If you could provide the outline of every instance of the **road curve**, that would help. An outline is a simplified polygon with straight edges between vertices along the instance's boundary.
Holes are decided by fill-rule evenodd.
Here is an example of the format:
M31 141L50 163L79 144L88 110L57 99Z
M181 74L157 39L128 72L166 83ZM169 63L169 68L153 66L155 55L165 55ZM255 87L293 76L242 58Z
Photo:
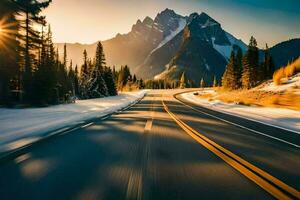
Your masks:
M30 148L17 157L0 163L0 199L12 199L173 199L275 199L274 195L249 178L201 143L178 124L170 114L171 113L184 124L199 133L262 170L268 173L297 191L300 187L300 166L300 150L266 137L256 135L251 132L200 113L179 102L172 95L177 91L165 91L160 90L149 92L147 96L140 102L127 110L114 115L105 120L52 139ZM298 198L273 184L271 184L288 198Z

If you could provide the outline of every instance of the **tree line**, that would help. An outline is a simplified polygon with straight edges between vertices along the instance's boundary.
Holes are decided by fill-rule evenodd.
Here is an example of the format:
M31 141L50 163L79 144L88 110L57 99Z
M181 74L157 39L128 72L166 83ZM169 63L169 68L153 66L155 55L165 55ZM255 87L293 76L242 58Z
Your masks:
M46 1L24 0L1 0L0 7L1 28L0 39L0 104L17 104L40 105L53 104L68 101L74 86L73 79L75 71L67 69L66 53L62 61L60 61L58 53L55 49L52 39L52 35L51 28L47 24L45 17L40 13L50 5L51 0Z
M233 90L244 88L244 89L248 89L252 88L256 86L263 81L267 80L272 78L275 68L272 57L269 51L268 44L264 51L264 57L263 62L259 63L259 50L257 46L257 42L255 38L251 37L248 47L247 51L244 56L240 47L237 52L232 51L229 62L226 67L225 71L222 78L222 87L226 89Z
M94 59L88 57L86 50L83 53L83 62L82 66L73 66L72 60L68 61L66 44L64 46L63 55L60 59L58 49L53 45L51 27L47 23L45 17L40 13L50 5L51 0L46 1L24 0L1 0L0 5L0 104L7 104L46 105L62 103L73 101L77 98L83 99L96 98L117 95L117 91L138 89L144 87L144 83L142 79L138 80L136 76L131 74L128 66L122 66L120 70L115 70L115 67L111 68L106 65L104 52L101 42L98 43ZM40 27L39 32L36 27Z

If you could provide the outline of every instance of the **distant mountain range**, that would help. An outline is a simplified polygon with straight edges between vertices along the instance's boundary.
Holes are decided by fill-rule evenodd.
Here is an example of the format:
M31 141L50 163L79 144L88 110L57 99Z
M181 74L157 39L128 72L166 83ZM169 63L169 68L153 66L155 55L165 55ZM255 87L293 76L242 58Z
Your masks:
M197 83L202 77L207 82L211 82L214 76L220 79L230 56L231 51L241 48L244 53L247 49L246 44L221 28L221 24L209 16L205 13L194 13L189 16L183 16L176 14L173 10L167 9L160 13L153 19L146 17L143 21L139 20L132 27L131 31L126 34L118 34L113 38L102 42L106 56L108 66L118 66L127 64L137 76L146 79L162 79L177 80L184 71L187 77ZM289 61L300 56L300 39L294 39L275 45L270 50L277 68L284 65ZM67 44L68 56L75 64L81 65L82 61L82 53L85 48L87 50L89 57L94 57L96 47L96 43L89 45L77 44ZM63 44L57 44L60 52L63 50Z

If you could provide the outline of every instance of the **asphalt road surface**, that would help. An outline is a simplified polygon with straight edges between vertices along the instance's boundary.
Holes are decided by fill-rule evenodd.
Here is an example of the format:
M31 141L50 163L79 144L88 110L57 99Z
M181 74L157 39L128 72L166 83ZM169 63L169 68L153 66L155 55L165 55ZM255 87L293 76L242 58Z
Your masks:
M107 119L59 136L51 138L39 144L26 149L19 155L0 162L0 200L23 199L130 199L161 199L165 200L188 199L293 199L300 199L300 148L289 143L300 145L298 134L209 110L185 101L182 103L173 97L176 91L167 91L160 90L149 92L145 98L127 110L113 115ZM256 130L272 137L265 136L254 131ZM233 124L241 124L241 127Z

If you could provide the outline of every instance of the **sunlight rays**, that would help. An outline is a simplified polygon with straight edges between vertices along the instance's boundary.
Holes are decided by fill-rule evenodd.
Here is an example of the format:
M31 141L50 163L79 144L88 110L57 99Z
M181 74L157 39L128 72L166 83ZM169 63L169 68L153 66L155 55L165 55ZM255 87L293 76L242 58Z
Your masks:
M11 40L15 40L15 39L17 36L17 23L15 22L10 22L8 21L8 17L2 17L4 18L0 19L0 49L8 50L11 44L10 43Z

